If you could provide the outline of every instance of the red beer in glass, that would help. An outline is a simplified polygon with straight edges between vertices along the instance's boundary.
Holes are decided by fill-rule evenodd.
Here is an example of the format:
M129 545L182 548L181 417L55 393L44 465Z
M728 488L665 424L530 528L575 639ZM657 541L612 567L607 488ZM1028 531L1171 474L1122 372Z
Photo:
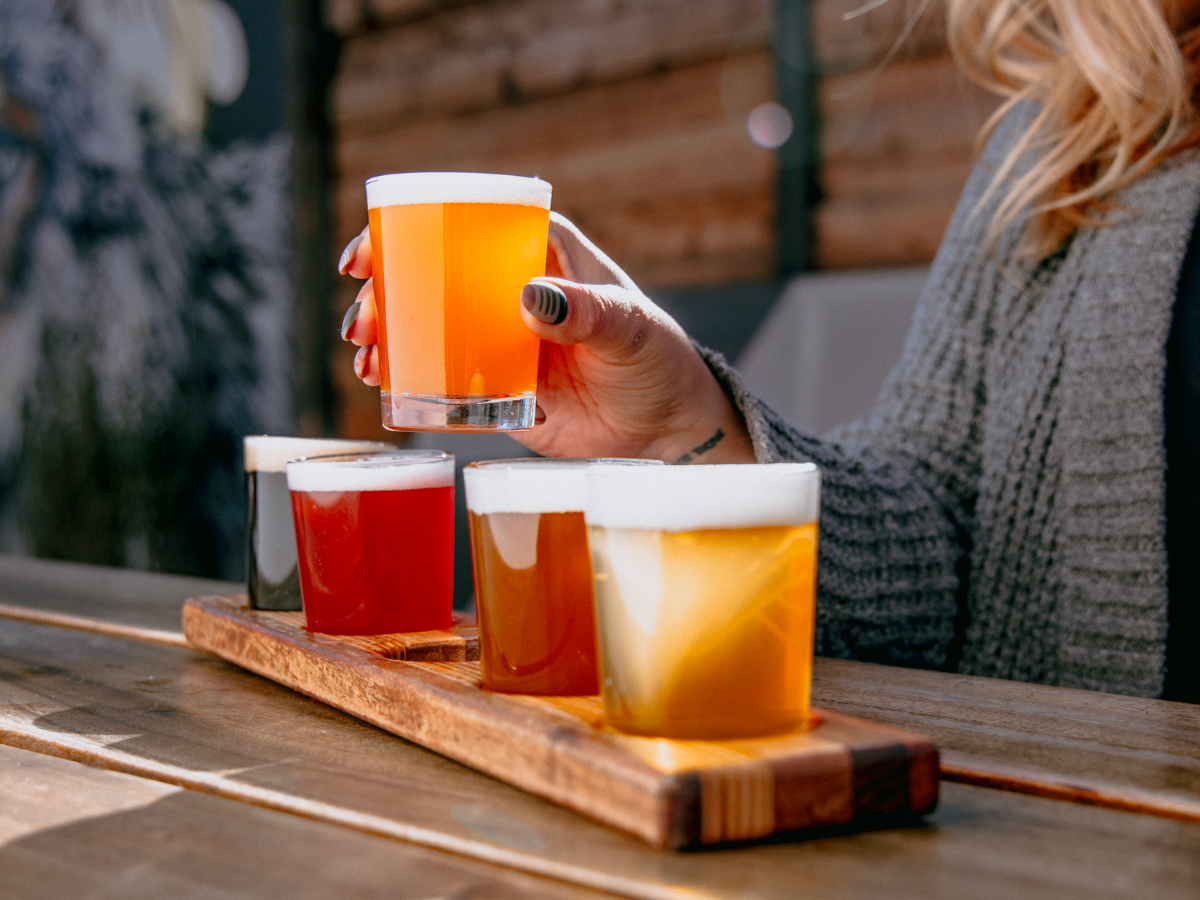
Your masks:
M288 462L287 475L294 517L301 590L308 631L346 635L379 634L445 629L451 627L452 593L454 457L441 451L396 451L315 457Z

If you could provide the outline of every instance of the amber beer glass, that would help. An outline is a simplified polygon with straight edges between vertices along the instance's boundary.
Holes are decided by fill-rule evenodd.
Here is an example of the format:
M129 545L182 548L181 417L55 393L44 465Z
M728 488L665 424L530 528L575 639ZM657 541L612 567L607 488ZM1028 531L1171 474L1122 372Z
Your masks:
M467 430L523 429L533 427L539 341L521 322L519 300L522 287L533 277L544 275L551 186L537 178L471 173L404 173L374 177L366 183L373 262L373 285L378 317L383 426L397 430Z
M470 531L479 634L482 687L491 691L546 695L590 695L598 693L592 577L583 512L586 470L595 465L645 465L647 460L513 459L470 463L463 471Z
M248 595L251 608L267 610L298 610L302 608L291 503L285 472L286 462L299 457L333 453L387 449L393 446L385 443L343 440L256 435L244 437L243 453L246 476L248 507Z
M296 526L296 544L306 626L310 631L346 635L379 634L446 629L452 625L452 587L454 456L437 450L393 451L345 454L290 461L286 471Z
M605 722L629 733L676 738L714 739L759 736L803 727L807 721L813 647L819 475L813 464L777 464L598 468L588 471L586 513L593 568Z

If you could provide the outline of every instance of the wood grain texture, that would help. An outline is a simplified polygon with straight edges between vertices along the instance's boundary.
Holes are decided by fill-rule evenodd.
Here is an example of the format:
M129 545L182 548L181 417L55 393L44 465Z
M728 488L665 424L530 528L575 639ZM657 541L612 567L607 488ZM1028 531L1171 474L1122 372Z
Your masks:
M346 39L331 96L336 171L334 244L342 246L366 223L363 183L368 176L394 171L455 170L536 174L555 185L554 208L573 220L643 286L658 287L767 279L775 274L775 155L754 145L746 133L746 117L755 106L773 98L768 0L476 0L467 3L423 0L341 1L331 8ZM343 403L339 423L345 434L373 434L371 397L339 382Z
M237 583L40 559L0 553L0 604L102 621L106 623L181 634L179 614L184 599L200 594L236 593L244 587Z
M574 221L605 251L642 284L680 284L767 277L773 269L775 155L754 145L745 132L745 117L755 105L772 97L771 58L765 51L745 54L724 62L705 64L473 115L397 125L378 132L343 128L336 150L338 186L334 201L337 243L347 242L366 222L365 179L388 171L494 171L542 177L554 186L553 208Z
M610 896L444 853L401 843L323 822L185 790L180 787L0 745L0 895L10 900L75 896L138 898L220 897L321 898L338 895L366 898L424 897L587 898Z
M24 750L0 746L0 795L5 799L0 806L0 847L27 836L90 818L115 814L143 807L180 791L180 787L95 768Z
M945 8L944 3L921 0L890 0L864 12L868 5L862 0L815 0L811 5L813 46L822 77L832 77L850 72L882 67L892 61L904 62L929 56L947 55Z
M374 656L385 659L437 662L479 660L478 635L473 616L454 615L456 624L452 629L380 635L340 635L335 637L306 631L303 611L269 611L250 609L245 593L208 598L210 606L221 614L237 621L240 627L253 634L282 635L292 644L340 648L347 645Z
M826 268L923 263L933 258L973 163L976 134L999 101L971 84L946 55L907 62L895 62L883 68L822 79L818 92L822 121L820 178L825 197L816 215L818 267Z
M711 742L650 739L602 730L600 697L559 700L488 693L479 689L477 663L418 663L382 658L360 643L350 645L330 636L312 635L243 609L238 598L206 597L188 600L183 609L184 634L197 646L474 768L638 836L655 846L672 848L760 838L781 831L849 823L862 816L925 814L937 804L937 750L918 735L887 729L835 713L818 711L808 731L760 739Z
M1064 800L1200 822L1200 706L996 680L823 659L814 671L813 702L927 734L941 746L943 778Z
M565 3L552 0L326 0L326 21L366 61L387 49L408 51L427 64L447 66L447 60L478 45L499 45L496 53L519 69L521 62L559 73L562 86L569 89L603 76L625 78L705 56L719 55L754 42L765 45L769 34L769 7L764 0L609 0ZM813 38L822 74L834 75L878 65L890 58L909 59L946 53L944 5L894 0L858 16L864 0L814 0L812 4ZM346 59L343 71L347 77L364 62ZM418 56L432 46L442 51L440 60ZM465 65L460 58L454 68L468 72L472 56ZM376 64L385 67L405 64L387 60ZM412 80L397 86L412 91Z
M566 821L530 827L523 794L257 677L242 672L207 654L12 621L0 623L0 744L324 822L370 834L417 844L600 890L655 900L682 896L676 891L653 885L639 885L617 873L564 864L558 857L578 839L590 844L612 842L602 827L566 842L549 840L576 817L563 811Z
M1193 809L1200 795L1200 727L1195 706L1042 686L820 658L814 660L814 700L819 706L927 734L940 746L944 776L1005 789L1170 816ZM20 601L33 611L87 610L95 621L157 629L168 619L179 622L183 588L223 584L127 570L108 569L0 555L0 595Z
M0 618L7 618L111 635L134 640L139 640L176 646L188 646L188 642L181 632L146 628L112 623L88 617L70 615L4 604L0 604Z
M537 99L723 59L733 51L767 48L767 3L762 0L598 0L568 3L557 0L505 0L464 5L396 27L374 29L346 43L332 93L332 117L339 128L369 131L423 119L451 118L482 110L510 107Z
M338 190L356 192L365 222L364 179L385 172L428 169L439 161L447 170L500 171L545 177L555 187L554 207L577 189L603 187L616 195L590 198L594 201L653 199L686 191L703 192L754 185L773 172L771 153L756 147L745 134L744 120L735 114L771 97L771 59L765 51L745 54L726 62L705 64L664 72L650 78L582 90L568 97L558 97L465 117L390 127L382 132L343 129L336 151L338 177L350 181ZM734 118L727 114L723 100L737 101ZM680 167L703 162L706 168L690 171ZM736 95L723 99L725 89ZM338 234L351 237L355 230Z
M335 243L339 248L366 223L362 181L381 172L429 169L537 173L555 186L555 208L574 220L642 286L653 288L771 279L779 259L775 153L755 147L746 137L746 115L758 104L774 98L769 5L765 0L457 0L330 0L328 18L346 39L332 94L337 169ZM814 49L820 75L822 204L815 214L814 263L819 268L922 264L932 259L973 159L973 137L995 102L958 75L946 49L944 4L894 0L865 12L861 0L816 0L811 6ZM374 399L335 378L342 398L340 426L346 435L376 435Z
M894 63L880 70L823 79L818 94L822 119L821 154L826 164L836 159L871 164L886 172L888 163L924 157L934 164L971 155L979 129L999 104L999 99L972 84L949 57L941 56L902 63ZM869 184L864 190L871 192L878 187Z
M814 217L817 240L814 260L821 269L842 269L866 266L905 266L927 264L934 258L957 201L956 194L950 195L909 198L872 198L861 200L828 200L817 209Z
M414 845L434 848L624 896L640 898L766 900L804 895L852 900L965 900L1018 896L1040 900L1066 900L1150 896L1160 900L1194 897L1200 878L1200 828L1184 823L956 784L943 784L938 809L922 823L883 830L835 829L706 852L664 855L633 838L438 756L206 653L0 619L0 741L192 789ZM171 842L171 816L155 817L139 834L185 848L190 832ZM242 873L255 864L252 844L228 845L229 864ZM437 894L404 893L397 878L394 897L429 897ZM265 865L283 866L282 858L264 850ZM321 885L323 873L303 868L304 876ZM81 835L81 849L101 834L92 830ZM136 854L137 840L114 850ZM352 846L343 858L358 865ZM860 667L874 679L876 667Z

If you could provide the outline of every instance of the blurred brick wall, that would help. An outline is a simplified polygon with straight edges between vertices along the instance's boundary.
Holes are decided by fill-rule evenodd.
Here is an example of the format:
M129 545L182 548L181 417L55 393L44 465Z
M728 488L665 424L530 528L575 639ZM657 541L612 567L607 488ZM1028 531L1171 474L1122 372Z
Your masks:
M419 170L493 171L542 176L554 185L554 208L571 218L642 285L653 288L765 279L775 274L776 238L775 156L749 140L744 123L751 109L774 96L768 0L326 0L328 24L344 42L330 102L334 140L334 236L338 249L366 224L364 180L378 173ZM813 34L819 70L823 202L816 213L816 262L822 268L920 263L931 259L970 166L974 135L995 102L967 84L947 57L938 5L894 48L919 0L893 0L868 14L845 19L865 0L814 0ZM360 386L351 371L353 348L341 344L333 356L342 435L380 436L378 394ZM348 307L357 288L347 280L340 289L338 310Z

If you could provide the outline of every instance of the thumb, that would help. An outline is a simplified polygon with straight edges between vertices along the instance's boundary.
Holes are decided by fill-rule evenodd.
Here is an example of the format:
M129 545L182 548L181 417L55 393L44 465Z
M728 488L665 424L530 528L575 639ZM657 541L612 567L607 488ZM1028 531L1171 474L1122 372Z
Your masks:
M524 287L521 294L522 318L529 330L543 340L561 344L583 344L594 353L612 359L627 358L645 349L646 338L659 329L676 330L678 326L641 294L618 285L584 285L558 278L535 278Z

